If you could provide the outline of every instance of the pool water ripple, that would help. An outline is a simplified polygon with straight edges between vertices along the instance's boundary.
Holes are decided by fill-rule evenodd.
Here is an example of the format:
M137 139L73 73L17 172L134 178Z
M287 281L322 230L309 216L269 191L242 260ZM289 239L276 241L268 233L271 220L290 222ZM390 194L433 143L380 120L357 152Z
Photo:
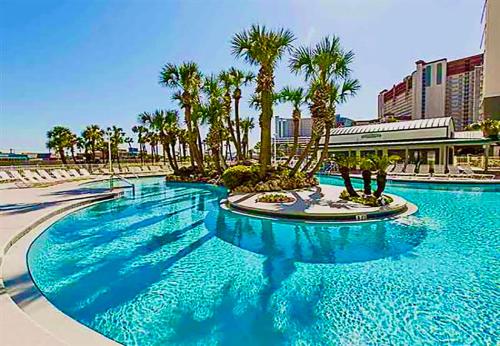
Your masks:
M65 313L106 336L126 345L199 344L261 344L496 344L500 341L498 324L500 307L499 271L500 219L498 208L500 192L496 187L485 188L448 186L437 190L422 186L389 186L387 191L403 196L419 207L418 213L404 219L358 225L290 222L242 216L219 208L219 202L227 193L222 189L206 185L168 184L157 178L139 179L137 195L98 204L71 214L52 225L32 244L28 256L29 268L38 287L51 302ZM321 177L323 183L339 185L339 179Z

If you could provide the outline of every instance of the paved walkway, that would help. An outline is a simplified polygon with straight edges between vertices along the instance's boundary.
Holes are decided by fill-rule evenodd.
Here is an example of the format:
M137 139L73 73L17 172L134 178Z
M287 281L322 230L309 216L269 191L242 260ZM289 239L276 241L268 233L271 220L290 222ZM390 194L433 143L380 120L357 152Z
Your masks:
M11 184L0 184L0 329L0 345L60 345L67 344L67 339L56 337L28 315L37 312L41 318L52 319L52 323L60 324L62 319L67 318L62 313L55 311L39 311L47 308L47 303L43 306L37 302L45 299L37 292L35 292L26 265L26 261L10 259L11 251L7 252L11 247L13 238L17 238L21 235L27 233L38 220L49 219L60 211L88 203L98 198L111 198L114 194L110 194L108 190L79 186L82 182L69 182L45 188L34 188L20 189ZM81 339L75 338L73 344L89 344ZM10 281L6 289L3 282L7 277ZM49 306L49 310L56 310ZM13 251L17 243L12 247ZM41 316L40 312L46 315Z
M393 201L390 205L382 207L372 207L340 199L340 194L344 189L344 187L328 185L319 185L318 187L288 192L282 192L286 195L294 198L295 202L285 203L269 203L257 202L258 198L267 193L255 193L239 194L233 195L228 198L229 205L234 208L250 212L288 218L294 218L348 221L379 217L384 217L390 214L401 213L407 209L407 202L403 198L392 195Z

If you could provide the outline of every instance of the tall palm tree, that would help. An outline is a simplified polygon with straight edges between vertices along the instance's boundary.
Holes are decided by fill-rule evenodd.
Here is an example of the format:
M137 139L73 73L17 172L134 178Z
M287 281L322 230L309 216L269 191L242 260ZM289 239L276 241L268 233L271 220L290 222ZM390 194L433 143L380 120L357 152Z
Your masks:
M94 124L86 127L84 131L82 132L82 136L89 144L92 155L92 162L95 163L96 159L96 152L97 148L103 140L104 132L98 125Z
M254 73L250 72L245 72L241 70L231 67L229 70L229 75L231 79L231 83L233 88L233 94L235 119L236 147L238 160L242 160L244 155L242 149L241 130L239 110L239 103L242 96L241 87L245 86L252 82L255 78Z
M222 98L222 113L227 124L230 136L233 143L236 149L238 161L241 154L241 148L239 145L231 117L231 92L233 80L231 74L227 71L222 71L219 75L219 79L222 84L223 93Z
M132 132L137 134L138 137L137 142L139 146L139 153L142 165L144 162L144 157L143 157L145 142L145 137L147 130L144 126L140 125L136 125L132 127Z
M287 166L297 152L298 146L299 128L301 116L301 112L300 107L306 103L306 93L302 87L292 88L287 86L281 90L279 94L279 98L281 102L290 102L293 107L292 117L293 121L293 145L289 157L285 163Z
M121 168L120 164L119 153L119 145L124 143L125 133L122 128L121 128L114 125L112 127L108 127L107 130L109 136L110 136L109 140L111 141L112 156L114 155L119 167Z
M336 105L347 102L347 99L354 96L360 88L359 80L349 78L341 81L342 85L336 84L339 82L333 82L328 99L328 109L331 110L325 120L325 139L323 149L321 155L314 168L309 172L310 176L314 175L320 168L322 163L328 156L331 130L335 125L335 121Z
M190 152L194 157L197 166L197 170L202 174L204 170L204 166L202 154L199 148L196 144L196 140L199 132L194 126L192 117L194 108L199 104L199 92L202 76L196 63L192 62L187 62L178 66L169 63L164 66L160 73L160 84L166 87L171 88L176 90L173 99L178 101L180 105L184 110L185 121L189 135L188 139L189 141Z
M277 63L291 46L295 38L291 31L283 29L275 30L269 30L264 26L252 25L250 29L234 35L231 42L233 55L240 57L252 65L259 66L259 70L257 78L257 84L255 92L260 96L262 107L259 121L261 129L260 176L264 179L271 161L271 125L273 114L273 106L274 70Z
M350 79L351 65L355 54L351 51L345 52L341 46L338 36L324 38L313 47L300 47L293 49L290 61L290 69L295 73L302 73L309 84L310 111L313 119L313 126L311 139L302 153L298 161L290 173L292 177L302 166L304 160L308 155L314 143L317 148L324 131L326 130L325 147L329 144L329 133L335 122L335 110L336 104L346 99L348 95L356 92L359 88L359 81ZM324 153L317 163L311 173L320 168ZM326 155L329 149L326 148Z
M249 141L249 134L250 132L255 126L253 118L245 118L241 120L241 131L243 132L242 145L242 149L244 156L244 157L248 157Z
M213 75L212 75L205 78L204 84L202 89L208 100L207 104L204 105L202 109L202 122L210 125L209 130L206 138L206 142L210 149L215 167L218 173L221 174L226 165L222 155L223 142L224 138L223 133L224 131L223 118L227 116L225 109L227 106L226 100L227 94L227 89L222 88L219 83L219 79Z
M71 144L72 138L72 132L68 128L61 126L56 126L47 132L47 136L48 140L46 144L47 148L50 149L55 150L59 155L63 164L67 164L65 153L65 149L69 148Z

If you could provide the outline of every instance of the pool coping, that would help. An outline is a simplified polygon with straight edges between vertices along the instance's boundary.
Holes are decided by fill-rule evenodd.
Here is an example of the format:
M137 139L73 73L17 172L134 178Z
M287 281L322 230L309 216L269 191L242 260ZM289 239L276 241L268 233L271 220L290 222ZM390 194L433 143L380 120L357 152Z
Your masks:
M340 211L336 209L322 207L318 208L314 205L305 204L302 200L301 206L297 209L292 206L300 199L304 199L304 195L298 195L305 191L310 192L307 188L296 190L282 191L285 195L294 196L294 201L289 203L259 203L258 198L266 194L266 192L258 192L231 194L220 205L226 206L228 210L236 211L251 216L266 216L279 219L305 221L343 223L354 223L370 221L378 221L387 220L410 215L416 212L418 208L400 196L392 194L383 194L394 199L391 203L385 206L375 207L358 206L354 203L351 210L345 211ZM321 199L326 201L330 198L338 198L338 194L343 188L333 189L323 185L319 185L321 191L325 192Z
M6 304L4 312L5 316L11 312L13 308L26 315L32 323L43 330L43 335L35 335L40 344L55 345L63 344L72 345L119 345L116 341L112 340L65 314L51 303L38 288L32 278L27 264L27 254L33 241L51 225L69 214L96 204L122 197L124 193L122 189L117 188L112 192L107 192L94 196L82 201L74 202L56 209L36 219L28 226L17 231L2 248L2 261L0 265L0 282L3 291L1 305ZM23 294L29 296L29 304L24 304L22 300L15 297L19 296L23 298ZM41 334L39 330L27 329L22 332Z

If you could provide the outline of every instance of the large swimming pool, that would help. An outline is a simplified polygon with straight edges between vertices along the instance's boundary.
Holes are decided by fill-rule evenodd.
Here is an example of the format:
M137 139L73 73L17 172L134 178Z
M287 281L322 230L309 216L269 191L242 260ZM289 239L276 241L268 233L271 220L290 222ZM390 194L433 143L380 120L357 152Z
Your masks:
M420 207L418 213L400 220L358 225L292 222L242 216L219 208L219 200L227 194L224 189L205 185L168 184L158 177L139 180L137 195L101 203L69 215L47 229L32 245L28 255L29 268L38 287L54 305L68 315L104 335L126 345L200 344L250 345L379 344L498 344L500 340L500 263L500 187L482 188L452 185L437 189L429 185L389 186L388 191L402 196ZM322 183L341 184L336 178L321 178Z

